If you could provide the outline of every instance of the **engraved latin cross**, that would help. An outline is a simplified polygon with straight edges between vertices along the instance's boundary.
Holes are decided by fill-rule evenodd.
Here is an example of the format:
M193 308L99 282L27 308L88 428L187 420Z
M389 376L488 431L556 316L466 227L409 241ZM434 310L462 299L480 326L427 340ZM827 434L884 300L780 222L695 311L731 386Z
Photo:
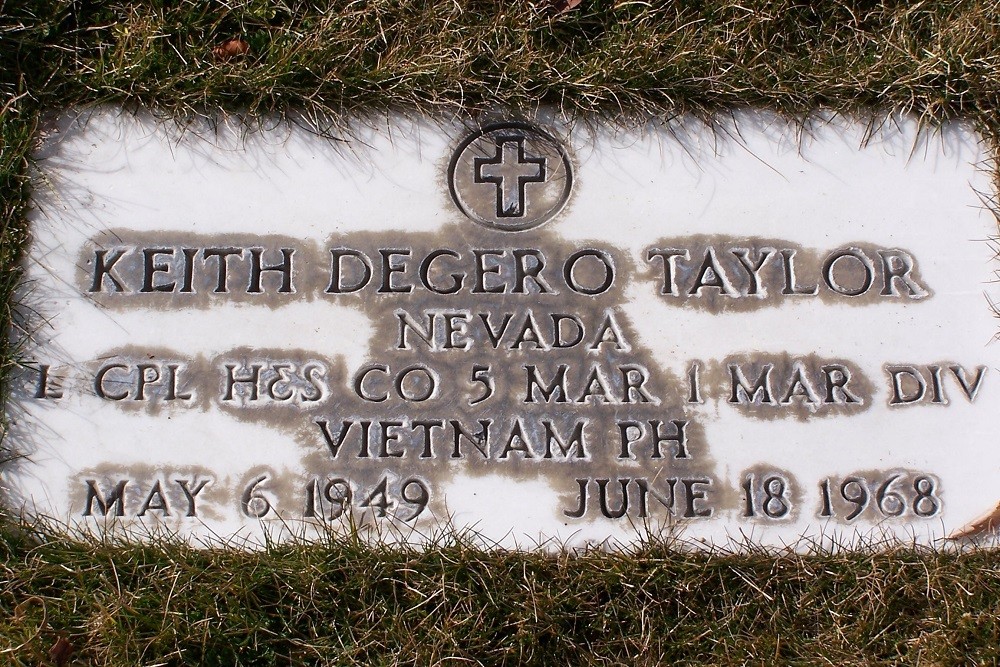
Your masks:
M526 183L543 183L546 178L546 157L526 157L524 147L525 137L513 135L499 135L495 141L495 154L492 158L480 157L474 158L474 179L476 183L490 183L496 185L496 217L524 217L526 202L525 187Z

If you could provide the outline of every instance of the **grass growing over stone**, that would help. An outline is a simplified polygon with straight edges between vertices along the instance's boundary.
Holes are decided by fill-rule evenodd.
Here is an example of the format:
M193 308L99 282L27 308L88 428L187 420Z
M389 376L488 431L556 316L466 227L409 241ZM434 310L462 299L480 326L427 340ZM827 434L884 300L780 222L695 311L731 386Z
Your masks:
M481 113L500 106L526 111L545 103L571 114L595 113L631 122L690 113L707 118L734 106L763 106L797 117L821 107L841 112L874 110L916 113L929 125L951 118L969 118L994 142L1000 134L1000 3L993 1L623 1L589 0L562 14L545 0L267 2L263 0L110 2L0 1L0 325L9 330L20 256L27 237L29 153L43 112L108 102L176 117L218 113L287 114L334 135L351 112ZM62 639L80 665L539 664L992 664L1000 661L1000 570L995 552L897 549L816 554L690 554L652 544L624 554L499 553L454 536L423 552L366 545L357 539L272 547L256 553L193 549L167 541L145 546L93 543L46 532L29 536L8 519L0 533L0 664L29 665L61 662L48 651ZM0 354L0 390L19 359L9 343ZM212 51L231 38L245 41L247 53L219 57Z

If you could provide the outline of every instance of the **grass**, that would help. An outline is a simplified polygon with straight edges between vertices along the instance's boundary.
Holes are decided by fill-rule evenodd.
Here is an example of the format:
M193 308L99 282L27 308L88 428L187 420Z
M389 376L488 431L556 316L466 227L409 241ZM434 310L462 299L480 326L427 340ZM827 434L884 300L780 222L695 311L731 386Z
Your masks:
M290 113L319 130L336 133L344 116L357 112L478 113L500 105L526 111L546 103L571 114L598 114L628 122L690 113L706 118L735 106L763 106L797 117L821 107L843 112L873 109L914 113L929 125L953 118L969 119L995 143L1000 134L1000 2L972 1L585 1L575 10L560 14L545 0L267 2L263 0L115 2L0 0L0 305L0 325L9 330L29 207L28 159L41 113L74 106L106 103L145 108L173 117L239 112L253 117ZM994 664L1000 661L1000 569L994 552L907 549L816 554L689 554L652 544L621 554L552 555L490 551L453 537L423 552L367 546L356 540L274 547L255 553L191 549L168 541L145 546L85 542L47 531L27 536L7 519L0 533L0 664L59 664L49 651L61 637L76 650L73 660L91 665L556 664ZM232 37L246 41L248 53L223 60L212 50ZM19 359L9 345L0 354L0 392Z
M59 636L65 636L92 665L389 665L474 664L522 665L673 664L945 665L994 664L1000 660L1000 567L992 551L953 553L896 548L879 554L859 551L808 556L693 554L649 544L629 553L546 554L489 552L461 538L444 539L425 552L372 547L353 539L311 545L287 544L256 553L188 548L174 543L145 546L53 541L38 546L8 535L0 545L3 554L0 631L11 665L38 665Z

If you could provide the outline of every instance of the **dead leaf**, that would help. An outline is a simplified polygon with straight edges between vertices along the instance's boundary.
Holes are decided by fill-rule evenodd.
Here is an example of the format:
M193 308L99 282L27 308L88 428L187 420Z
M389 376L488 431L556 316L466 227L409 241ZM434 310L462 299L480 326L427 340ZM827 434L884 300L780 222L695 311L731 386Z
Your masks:
M27 610L30 606L37 598L33 597L29 597L15 606L12 620L15 624L23 622L26 616Z
M946 538L949 540L955 540L978 536L983 533L989 532L994 530L1000 526L1000 501L990 512L989 512L977 518L965 526L954 531Z
M553 5L555 12L559 14L567 12L575 8L581 4L582 0L554 0Z
M213 48L212 53L217 61L227 61L247 54L250 48L248 43L241 39L235 38L228 40Z
M49 656L53 663L58 667L64 667L75 650L72 644L67 640L65 636L60 636L51 648L49 652Z

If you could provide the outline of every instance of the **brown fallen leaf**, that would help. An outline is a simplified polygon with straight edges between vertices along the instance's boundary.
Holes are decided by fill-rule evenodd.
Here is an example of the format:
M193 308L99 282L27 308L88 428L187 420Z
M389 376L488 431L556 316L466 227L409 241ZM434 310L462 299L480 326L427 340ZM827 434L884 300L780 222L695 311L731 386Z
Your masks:
M561 14L569 11L575 8L581 4L582 0L553 0L553 7L555 12Z
M50 649L49 656L53 663L58 667L65 667L75 650L72 644L67 640L65 636L60 635L53 646Z
M40 601L40 599L35 596L31 596L26 599L15 606L12 619L14 623L20 623L24 621L28 609L32 603Z
M957 540L977 536L994 530L1000 526L1000 501L996 506L989 512L977 518L968 524L952 532L947 538L949 540Z
M228 40L213 48L212 53L217 61L226 61L231 60L237 57L246 55L249 51L249 44L245 41L238 38Z

